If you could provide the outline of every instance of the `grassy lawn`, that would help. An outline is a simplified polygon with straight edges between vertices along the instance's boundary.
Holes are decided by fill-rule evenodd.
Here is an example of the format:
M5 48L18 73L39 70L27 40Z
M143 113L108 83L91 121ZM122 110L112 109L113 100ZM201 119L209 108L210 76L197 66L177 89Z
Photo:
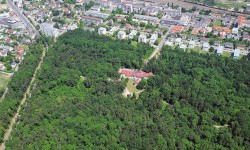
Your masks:
M0 91L4 91L4 89L5 89L7 85L10 80L10 76L2 74L0 74Z
M131 44L132 45L135 47L137 47L137 42L136 41L132 41Z
M245 56L243 55L241 55L240 53L239 59L241 59Z
M194 51L192 52L200 52L201 50L202 49L197 46L193 48L187 48L186 51L190 53L190 52Z
M215 6L223 8L241 8L246 5L242 3L232 4L224 4L216 2L215 5Z
M129 92L134 93L142 91L140 89L139 91L133 83L133 80L131 79L129 79L127 84L127 88Z
M46 4L42 1L39 1L35 3L35 6L43 5Z
M215 23L216 26L221 26L222 24L223 23L219 20L216 20Z
M156 40L159 44L162 40L162 38L159 38Z
M138 90L134 84L133 85L133 80L131 79L129 79L126 87L129 92L131 93L135 93L136 98L138 98L140 93L144 91L142 90Z
M231 57L231 53L229 52L224 51L222 55L225 57Z
M152 52L156 49L153 48L149 49L143 57L143 59L147 59L152 53Z
M100 12L105 13L111 15L112 13L113 12L106 11L102 11Z

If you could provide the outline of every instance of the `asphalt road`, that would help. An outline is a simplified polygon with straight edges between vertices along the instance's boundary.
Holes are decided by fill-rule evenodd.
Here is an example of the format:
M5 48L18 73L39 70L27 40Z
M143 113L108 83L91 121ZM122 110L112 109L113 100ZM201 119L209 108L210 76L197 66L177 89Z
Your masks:
M14 4L11 0L6 0L6 1L8 4L13 10L16 14L22 21L29 30L30 30L38 36L40 36L39 32L36 30L36 29L30 22L24 14L23 15L21 11L20 13L20 11Z
M5 22L7 21L2 20L2 18L0 18L0 24L10 26L12 24Z
M162 35L162 40L161 41L152 53L149 57L149 58L145 60L145 64L147 64L149 60L156 56L157 53L160 52L166 40L166 36L167 37L169 33L172 28L172 25L168 30L168 31L163 37Z

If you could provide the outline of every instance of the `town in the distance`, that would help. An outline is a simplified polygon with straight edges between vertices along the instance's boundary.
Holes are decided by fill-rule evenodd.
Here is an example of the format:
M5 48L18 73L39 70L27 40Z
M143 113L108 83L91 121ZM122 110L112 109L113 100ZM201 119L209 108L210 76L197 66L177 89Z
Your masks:
M195 5L190 9L178 6L178 3L169 2L164 5L159 3L131 0L132 1L118 0L98 0L94 1L86 0L47 0L43 1L37 0L2 0L0 8L0 71L11 75L17 68L18 63L20 63L28 50L28 45L39 35L38 30L47 36L51 36L56 38L68 30L73 30L79 27L88 30L104 35L110 36L121 39L128 39L134 42L142 42L147 43L158 49L164 45L168 45L173 47L177 46L184 50L189 50L198 51L202 53L216 53L227 57L240 58L245 57L249 54L250 30L250 4L245 4L242 15L238 13L230 12L230 8L226 11L220 10L215 11L208 9L199 9Z
M0 71L12 74L15 70L18 64L23 58L28 49L28 45L32 42L38 34L34 30L42 31L47 36L51 36L56 38L68 30L73 30L79 27L95 32L116 38L123 39L129 39L134 42L141 42L148 43L155 47L164 45L177 46L184 50L190 50L199 51L203 53L216 53L228 57L241 58L248 55L249 51L250 33L250 16L246 13L250 11L250 5L246 3L245 14L236 14L229 11L215 11L200 9L196 6L188 9L178 6L178 4L169 2L164 5L159 3L139 1L111 0L98 0L94 1L86 0L57 0L47 0L43 1L37 0L2 0L0 8Z
M250 146L249 131L249 101L249 87L250 33L250 0L244 0L73 0L0 0L0 145L0 150L7 149L74 149L70 146L81 145L75 149L97 149L108 149L107 145L116 149L167 149L166 145L173 148L182 149L246 149Z

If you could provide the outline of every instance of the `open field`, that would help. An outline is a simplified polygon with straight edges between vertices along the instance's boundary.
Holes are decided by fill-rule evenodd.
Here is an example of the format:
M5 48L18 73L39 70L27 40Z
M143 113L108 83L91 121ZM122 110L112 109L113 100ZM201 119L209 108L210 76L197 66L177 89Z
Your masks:
M223 23L219 20L216 20L215 23L216 26L221 26L222 24Z
M139 91L133 83L133 80L131 79L130 78L127 84L127 88L130 93L133 93L140 92L140 89Z
M4 90L6 87L6 86L10 80L10 76L2 74L0 74L0 94L2 90L3 92Z
M135 94L136 98L138 98L140 93L144 91L142 90L138 90L134 84L133 85L133 80L131 79L129 79L126 87L123 93L123 94L126 98L128 96L126 95Z

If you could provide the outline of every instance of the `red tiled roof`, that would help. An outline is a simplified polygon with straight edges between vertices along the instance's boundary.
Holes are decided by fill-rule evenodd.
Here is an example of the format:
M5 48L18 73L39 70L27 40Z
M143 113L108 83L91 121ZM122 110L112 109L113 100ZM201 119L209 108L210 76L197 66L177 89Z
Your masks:
M215 26L212 28L217 29L224 32L229 33L233 32L232 31L231 29L225 27L219 26Z
M133 71L132 70L122 69L120 70L120 74L123 74L127 76L132 76L133 75Z
M197 35L201 29L202 28L193 28L192 32L190 33L196 35Z
M130 77L134 76L132 77L142 78L146 77L153 76L153 73L149 72L151 73L144 72L140 70L133 70L125 69L121 69L119 72L119 73L129 77Z
M243 16L239 16L238 19L238 26L242 26L243 22L244 24L245 18L244 16Z
M141 79L140 78L136 78L134 81L134 85L140 84L139 83Z
M136 72L138 71L134 72L133 76L140 78L148 77L154 75L152 73L148 73L141 71Z
M22 48L18 46L16 46L15 49L17 51L23 51L23 48Z
M172 33L181 32L184 28L185 27L179 26L174 26L171 30L170 32Z
M19 60L22 58L21 55L16 55L16 57L15 58Z

